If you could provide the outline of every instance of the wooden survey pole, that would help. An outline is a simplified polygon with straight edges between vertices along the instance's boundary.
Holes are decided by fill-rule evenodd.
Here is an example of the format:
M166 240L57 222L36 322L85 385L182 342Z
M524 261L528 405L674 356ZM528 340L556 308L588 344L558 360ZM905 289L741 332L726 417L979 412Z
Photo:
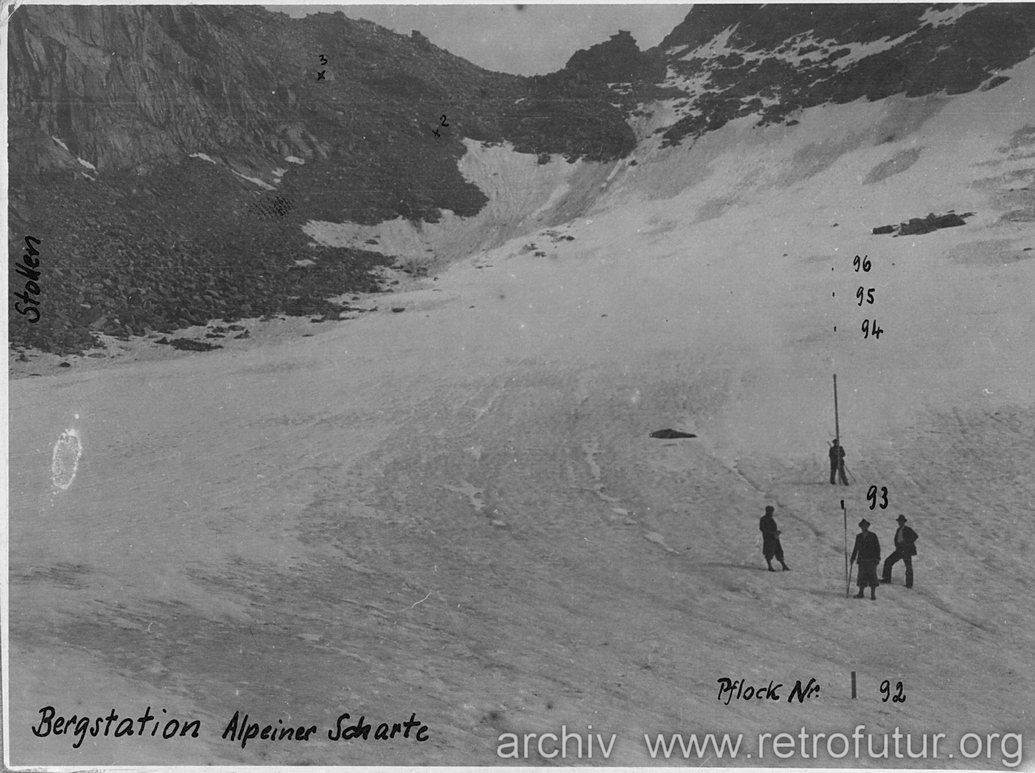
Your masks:
M834 396L835 418L835 436L840 446L839 437L839 423L838 406L837 385L836 374L833 375Z

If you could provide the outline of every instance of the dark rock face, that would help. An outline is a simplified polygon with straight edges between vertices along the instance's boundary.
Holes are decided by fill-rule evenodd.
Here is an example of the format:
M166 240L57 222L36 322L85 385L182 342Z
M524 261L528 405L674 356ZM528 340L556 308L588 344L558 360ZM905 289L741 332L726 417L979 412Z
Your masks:
M361 158L368 167L417 144L422 155L460 156L456 141L461 135L488 141L522 140L520 122L510 121L503 109L525 94L527 79L485 71L430 44L422 35L400 36L368 22L352 20L337 12L294 19L256 7L172 6L21 7L11 20L10 114L26 118L22 128L62 139L71 153L89 160L101 172L116 170L147 171L162 163L178 163L186 153L201 152L230 161L272 183L268 170L290 155L308 161ZM560 152L567 126L554 121L536 152ZM451 117L453 143L431 136L431 129L441 113ZM455 169L453 178L439 176L440 187L465 186ZM54 167L37 161L24 171L41 172ZM571 151L588 156L595 152L589 146ZM351 171L349 164L336 164L338 171Z
M897 236L912 235L921 235L942 229L966 225L965 218L973 216L971 211L958 216L954 211L943 215L937 215L930 213L924 218L911 218L908 222L904 222L897 225L887 225L873 228L873 234L877 235L884 234L893 234Z
M599 81L620 83L647 82L653 83L662 80L665 76L665 64L660 58L654 55L641 52L631 34L626 31L620 31L608 41L577 52L570 58L565 67L567 71L580 74L585 78Z
M856 4L848 5L704 5L695 7L657 48L667 65L680 76L701 80L703 92L689 94L695 112L663 132L666 144L675 144L717 128L736 117L758 114L760 125L785 122L797 110L826 103L847 103L863 97L872 101L898 94L913 97L940 92L958 94L981 88L993 88L1007 80L997 73L1029 57L1035 44L1035 6L1028 4L999 4L971 8L957 18L945 13L950 6L907 4ZM714 51L707 44L722 42Z
M477 214L488 198L458 172L464 137L487 142L511 141L519 150L578 158L614 158L631 149L634 137L604 86L580 87L562 78L537 84L528 79L485 71L436 47L419 34L406 37L338 13L294 19L253 6L21 6L11 17L9 81L11 255L16 255L25 234L41 234L48 249L40 322L11 325L11 345L71 353L91 344L100 332L123 337L223 318L279 313L336 314L324 298L378 287L372 268L393 259L372 253L311 247L300 226L310 219L375 223L398 217L434 223L445 208L461 216ZM432 134L444 114L450 127ZM545 109L561 96L563 110ZM11 321L21 321L9 301ZM297 269L303 256L313 264Z
M114 6L51 8L25 6L11 18L10 112L25 115L40 132L63 139L72 153L90 160L100 172L142 168L181 160L185 148L196 150L233 145L249 149L258 134L271 132L270 120L279 100L267 85L279 81L271 61L254 56L245 68L235 67L235 38L217 7L202 15L184 6ZM305 136L299 121L280 127L290 151L304 157L315 154L317 143ZM222 120L230 110L219 110L218 102L233 107L233 121ZM25 171L47 171L39 167Z

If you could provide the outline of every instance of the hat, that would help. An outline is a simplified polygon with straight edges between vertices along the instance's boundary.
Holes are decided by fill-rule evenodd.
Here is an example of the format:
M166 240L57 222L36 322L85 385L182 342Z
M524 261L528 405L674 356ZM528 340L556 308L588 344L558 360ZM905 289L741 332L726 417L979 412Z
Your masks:
M870 522L864 518L863 517L858 524L859 527L867 526L867 528L870 524Z
M902 523L907 521L907 518L902 514L901 514L897 517L896 521Z
M770 505L768 505L764 508L766 513L770 513L774 512L774 507Z

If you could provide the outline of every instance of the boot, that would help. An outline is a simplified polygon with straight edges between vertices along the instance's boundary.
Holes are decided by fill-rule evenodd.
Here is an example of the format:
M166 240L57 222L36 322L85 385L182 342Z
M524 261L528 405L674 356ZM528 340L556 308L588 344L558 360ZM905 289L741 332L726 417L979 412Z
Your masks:
M861 588L854 598L858 598L859 599L864 598L864 592Z
M785 571L790 571L790 568L785 564L781 564L782 566L782 570Z
M870 596L871 600L876 600L875 588L871 588L871 594Z

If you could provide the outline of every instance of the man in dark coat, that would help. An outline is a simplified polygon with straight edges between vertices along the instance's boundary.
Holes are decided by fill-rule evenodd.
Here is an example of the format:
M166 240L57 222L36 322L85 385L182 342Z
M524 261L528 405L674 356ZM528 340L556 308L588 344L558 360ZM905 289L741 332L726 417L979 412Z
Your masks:
M839 474L840 478L840 482L844 485L849 485L846 475L844 463L845 452L838 439L835 437L829 450L830 468L830 484L835 484L835 474Z
M771 561L774 557L779 561L784 571L788 572L789 568L784 561L784 556L779 537L780 532L777 527L773 514L774 507L766 505L765 514L760 518L759 527L763 537L763 554L767 563L769 571L774 571Z
M859 591L855 598L863 598L865 588L870 587L872 600L876 599L875 591L878 584L876 568L880 561L881 552L878 537L867 529L870 524L865 518L859 522L860 532L856 537L850 563L858 563L858 575L857 582Z
M913 577L912 558L917 552L915 545L918 535L913 529L906 525L907 518L901 513L897 519L899 525L894 537L895 551L884 561L882 583L891 583L892 566L901 559L905 566L905 587L910 589L913 585Z

